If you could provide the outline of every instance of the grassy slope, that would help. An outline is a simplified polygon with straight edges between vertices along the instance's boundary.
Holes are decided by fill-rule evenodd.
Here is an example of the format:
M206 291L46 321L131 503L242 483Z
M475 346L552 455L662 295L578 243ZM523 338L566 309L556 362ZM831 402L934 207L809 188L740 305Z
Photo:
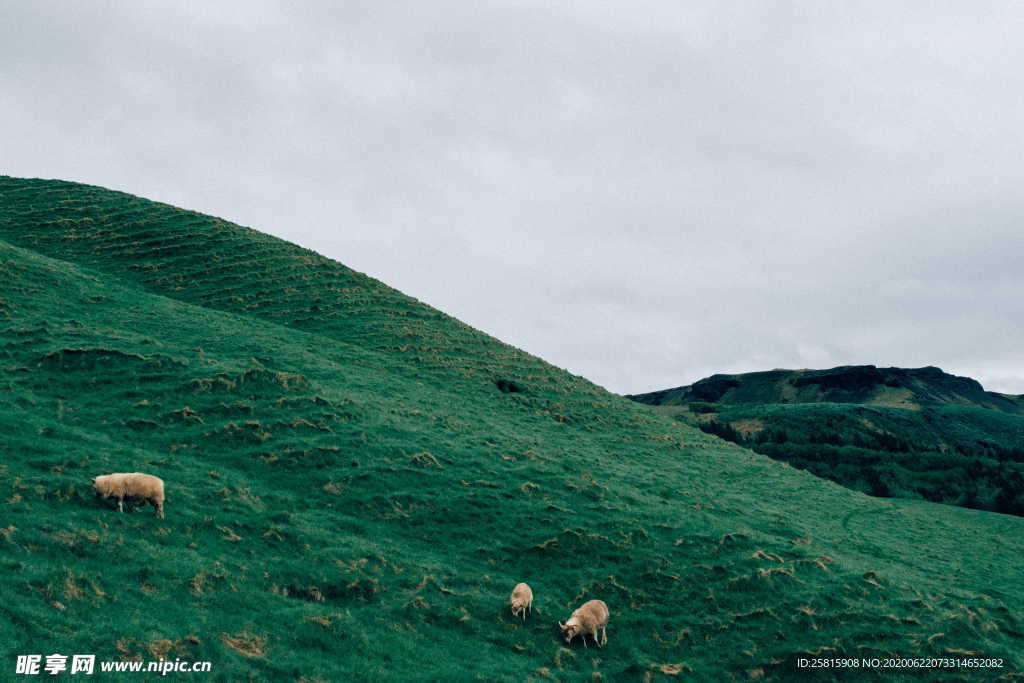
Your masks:
M9 663L14 653L95 652L101 656L210 658L224 680L444 679L613 678L671 677L659 668L699 677L785 677L798 653L916 656L966 650L1007 658L1007 670L1022 671L1024 581L1018 567L1024 544L1022 519L933 505L868 498L708 436L508 347L339 264L275 239L205 216L88 186L0 177L0 569L0 636ZM168 517L158 521L145 511L120 516L93 501L87 480L97 472L149 470L168 482ZM552 624L589 596L604 598L612 611L607 649L562 648ZM506 615L507 594L519 579L533 584L538 614L523 624ZM501 392L496 379L519 382L526 392Z

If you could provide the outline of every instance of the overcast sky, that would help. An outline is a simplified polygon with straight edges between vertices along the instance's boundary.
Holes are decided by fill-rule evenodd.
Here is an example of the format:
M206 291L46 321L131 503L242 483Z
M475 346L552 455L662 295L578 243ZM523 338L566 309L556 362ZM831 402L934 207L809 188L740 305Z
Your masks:
M211 213L317 250L507 341L620 393L684 385L715 372L870 363L913 367L931 365L980 379L988 389L1024 394L1024 4L1010 2L560 2L549 0L502 2L59 2L0 0L0 173L88 182Z

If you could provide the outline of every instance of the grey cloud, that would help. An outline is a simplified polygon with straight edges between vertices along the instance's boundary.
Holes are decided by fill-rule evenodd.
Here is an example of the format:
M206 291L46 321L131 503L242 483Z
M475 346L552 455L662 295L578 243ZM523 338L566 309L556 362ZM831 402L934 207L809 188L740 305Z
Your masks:
M1021 236L1024 81L1023 9L1009 3L888 4L599 2L83 3L9 3L0 32L1 120L5 129L1 172L97 183L226 217L318 250L614 391L634 392L687 383L714 372L859 363L941 366L1003 391L1023 393Z

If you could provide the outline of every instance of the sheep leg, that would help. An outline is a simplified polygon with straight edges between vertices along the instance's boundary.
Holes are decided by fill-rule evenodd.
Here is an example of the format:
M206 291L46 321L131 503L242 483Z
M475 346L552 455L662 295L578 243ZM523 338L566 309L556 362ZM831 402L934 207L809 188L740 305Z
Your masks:
M606 627L602 627L602 640L603 644L607 644Z
M124 512L123 507L123 498L118 498L118 510L122 513Z

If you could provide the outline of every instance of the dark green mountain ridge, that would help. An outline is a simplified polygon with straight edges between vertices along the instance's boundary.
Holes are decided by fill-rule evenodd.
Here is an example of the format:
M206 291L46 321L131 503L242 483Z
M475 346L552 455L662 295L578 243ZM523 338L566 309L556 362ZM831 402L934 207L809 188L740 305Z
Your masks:
M681 405L698 401L730 404L779 403L848 403L911 408L940 403L981 407L1017 414L1024 414L1024 401L1022 397L986 391L977 380L948 374L936 367L907 369L894 367L880 368L873 365L844 366L823 370L775 370L738 374L717 374L686 386L630 396L636 401L653 405Z
M780 370L734 375L715 375L687 386L631 397L683 422L854 489L878 496L916 498L1024 516L1024 400L1018 396L989 392L973 379L950 375L934 367L909 369L868 366L842 366L826 370Z
M1003 669L897 674L905 678L988 680L1022 670L1024 579L1019 571L1024 531L1020 518L921 502L870 498L715 438L512 348L331 259L219 219L84 184L0 177L0 608L5 674L11 675L15 653L95 653L101 658L211 660L215 680L654 680L793 679L797 657L978 656L1003 658ZM93 499L88 479L98 473L136 470L154 473L167 481L167 519L142 511L121 515ZM607 648L564 647L553 624L592 596L607 601L611 610ZM513 584L525 580L535 589L537 613L525 623L511 618L505 604ZM855 678L883 678L882 672L857 672Z

